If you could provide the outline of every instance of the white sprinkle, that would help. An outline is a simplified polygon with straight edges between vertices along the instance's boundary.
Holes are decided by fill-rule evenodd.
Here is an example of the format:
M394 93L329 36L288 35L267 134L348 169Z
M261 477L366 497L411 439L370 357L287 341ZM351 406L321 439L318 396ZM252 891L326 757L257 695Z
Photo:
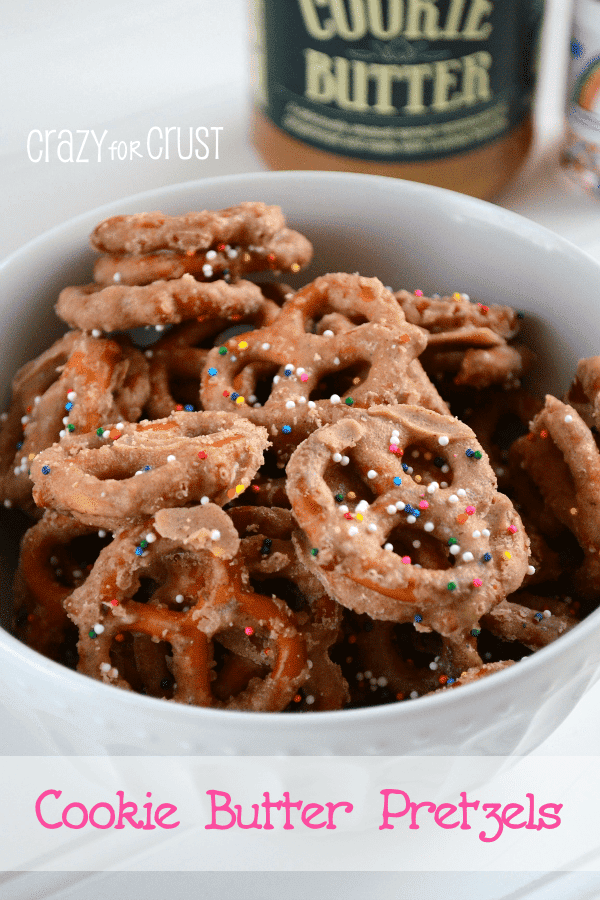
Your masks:
M342 454L335 452L332 457L333 461L337 463L341 462L342 458Z
M211 260L215 259L217 255L216 251L211 249L206 252L205 257L207 260Z
M430 522L426 522L424 526L424 530L427 532L432 532L434 529L434 523Z
M466 497L466 490L461 488L457 490L457 494L458 496L463 498Z
M269 350L271 345L269 344L271 343L263 343L260 347L264 350Z
M206 505L210 502L208 496L203 496L200 501L201 505Z
M564 419L565 423L570 423L573 421L573 417L569 414L567 414Z
M238 254L238 250L234 248L229 248L226 250L226 254L229 259L233 259L237 258Z
M160 324L156 324L158 325L155 325L155 331L160 332L162 332L164 329L164 325Z
M339 357L335 357L333 361L333 364L336 365L340 365L340 361Z
M470 297L468 294L464 293L461 294L461 299L468 302L470 301Z
M349 529L348 533L350 536L354 536L358 533L359 529L355 526L351 526Z
M430 670L435 671L438 669L438 663L434 661L432 661L429 665Z
M315 702L315 698L314 695L310 694L305 699L305 701L307 705L311 705Z
M360 512L361 513L366 510L369 506L368 502L365 500L360 500L356 507L356 512Z
M443 480L440 484L440 486L443 490L444 489L448 487L448 483L444 481Z
M481 537L481 533L479 530L475 530L472 535L473 537L477 539Z
M113 276L113 281L116 283L120 283L121 281L121 273L117 272L115 272Z
M20 473L20 469L19 467L15 467L14 469L14 473L17 477Z
M184 600L184 595L181 594L177 594L175 597L175 602L178 603L182 603Z
M410 699L416 699L420 696L419 695L418 691L414 690L410 693Z
M39 395L34 398L34 404L38 405L42 398ZM76 392L69 392L74 394Z
M171 454L167 456L167 462L172 462L176 461L176 456L172 454Z
M94 632L97 634L101 634L104 632L105 628L101 623L96 623L93 627Z
M73 401L76 399L77 395L75 391L69 391L67 394L67 400L69 401ZM37 401L40 398L36 398Z
M551 611L547 609L546 608L543 612L543 616L546 618L550 618L552 615Z
M405 508L405 503L401 501L397 501L395 505L397 510L399 511L403 511Z
M474 557L472 553L468 551L464 553L462 557L463 561L467 563L473 561Z
M458 496L455 494L453 494L449 496L448 501L450 504L454 504L458 503Z
M444 464L441 469L442 473L446 474L450 471L450 467L446 464Z
M303 374L305 371L306 370L302 367L298 367L296 370L296 374L299 375ZM294 367L289 367L292 368Z
M285 405L286 410L287 409L291 409L295 408L295 402L291 400L288 400Z
M348 456L344 455L343 457L342 455L341 464L343 466L345 466L349 464L350 460Z
M448 436L444 435L441 435L438 439L438 443L442 446L446 446L449 444L449 440Z
M150 359L153 357L154 353L154 351L150 350L146 350L144 355L145 355L146 358Z
M486 528L482 530L482 535L487 538L488 537L490 537L490 530Z
M375 470L372 469L367 472L367 478L371 480L376 478L378 474Z
M4 507L7 508L11 508L12 506L12 501L8 499L5 499L3 502Z
M72 576L75 578L79 578L81 577L83 573L81 570L77 569L76 569L72 571Z
M211 265L207 263L203 265L202 270L204 277L211 277L213 274L213 269Z
M386 508L386 512L390 515L394 515L395 514L397 510L395 505L388 505Z
M100 670L105 673L107 673L110 671L111 667L110 663L105 662L100 664Z
M449 550L452 555L458 555L461 549L460 546L455 544L455 545L450 546Z
M70 417L66 416L64 418L63 416L62 422L64 425L68 424L69 418ZM28 421L26 416L24 420Z
M412 475L414 471L413 467L410 467L409 465L407 472L408 474Z
M215 529L211 531L211 540L216 541L220 539L221 535L220 531L217 529Z
M341 402L341 399L339 395L335 394L332 394L330 398L330 402L333 404L337 404Z
M307 406L308 404L308 408L315 408L316 404L315 401L309 400Z
M115 428L122 431L123 429L124 431L124 423L120 422L115 425Z
M232 362L235 362L237 360L237 356L233 354L231 354L230 357L229 357Z
M59 438L61 438L61 439L66 436L67 433L65 429L63 429L59 431Z
M393 550L393 545L390 543L386 543L383 548L385 551L389 551L388 552Z
M379 677L378 677L376 682L378 686L383 687L387 686L388 682L388 680L385 676L381 676Z
M289 363L284 366L284 370L290 370L292 373L295 369L295 365Z
M377 528L376 524L372 523L370 523L367 527L367 531L371 533L374 533L377 529Z
M409 515L406 520L408 524L414 524L416 521L416 517L413 515Z
M333 331L328 329L324 331L322 336L327 337L332 337L334 336L334 332Z
M339 511L344 514L349 511L349 509L347 505L344 504L339 507Z
M534 566L530 565L529 565L527 570L527 574L530 575L531 575L535 574L536 570Z
M151 533L146 534L145 539L148 543L152 543L156 541L156 536L155 534L150 532Z
M427 493L432 494L438 489L439 485L437 482L433 482L427 486Z
M102 333L100 329L95 328L94 330L93 328L91 333L93 338L98 338L100 337Z
M278 384L280 380L280 376L279 375L275 375L272 380L273 382L273 384Z
M25 416L21 417L21 424L26 424L29 422L29 418L27 415L23 415ZM66 419L62 421L65 421L66 423L67 419Z

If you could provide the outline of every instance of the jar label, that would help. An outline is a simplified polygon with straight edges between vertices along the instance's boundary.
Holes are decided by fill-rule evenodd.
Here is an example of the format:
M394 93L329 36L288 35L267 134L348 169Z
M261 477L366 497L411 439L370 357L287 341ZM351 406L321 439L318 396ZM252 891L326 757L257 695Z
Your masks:
M256 0L258 69L257 101L266 116L289 135L315 147L340 155L378 161L403 162L440 158L479 147L499 138L522 120L530 111L543 0L325 0Z

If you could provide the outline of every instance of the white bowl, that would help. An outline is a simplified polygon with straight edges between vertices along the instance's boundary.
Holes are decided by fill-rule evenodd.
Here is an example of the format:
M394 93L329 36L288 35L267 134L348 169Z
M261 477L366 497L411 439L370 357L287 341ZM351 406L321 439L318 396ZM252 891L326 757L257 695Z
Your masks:
M378 277L387 285L440 293L459 290L488 303L505 303L526 311L525 332L541 347L537 376L539 386L560 394L569 384L579 358L600 352L600 326L596 309L600 272L598 264L559 236L496 206L429 186L383 178L337 173L286 172L252 174L212 179L147 192L83 215L39 237L5 261L0 270L1 345L3 349L2 383L6 389L17 367L44 349L63 329L51 310L61 287L90 280L92 256L86 240L94 224L111 214L159 209L169 213L231 205L246 199L281 204L291 225L305 232L316 246L313 264L295 280L300 284L328 271L349 271ZM115 689L48 661L0 629L0 702L50 751L66 753L157 754L456 755L528 753L559 725L600 672L600 610L560 640L506 671L453 691L412 701L367 709L302 715L230 712L184 706ZM10 602L10 581L16 550L15 541L5 526L2 544L2 592L5 610Z

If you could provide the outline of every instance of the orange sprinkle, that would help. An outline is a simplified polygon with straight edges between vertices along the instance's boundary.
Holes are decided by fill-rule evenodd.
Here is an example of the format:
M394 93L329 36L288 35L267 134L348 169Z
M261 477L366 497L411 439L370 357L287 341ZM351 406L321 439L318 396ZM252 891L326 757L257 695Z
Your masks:
M467 513L462 513L457 516L457 521L458 523L463 524L467 521L468 517Z
M410 336L407 334L402 334L399 339L400 343L409 343L410 341Z
M445 675L441 675L438 680L441 685L447 684L446 683L449 678Z
M116 440L122 436L122 432L118 429L114 429L110 431L109 436L112 440Z
M236 493L235 489L230 489L227 491L227 495L229 499L233 499L236 495Z
M548 437L548 432L546 429L542 429L540 433L540 437L544 439Z
M121 642L124 640L124 636L122 633L118 633L115 637L115 641L120 642Z

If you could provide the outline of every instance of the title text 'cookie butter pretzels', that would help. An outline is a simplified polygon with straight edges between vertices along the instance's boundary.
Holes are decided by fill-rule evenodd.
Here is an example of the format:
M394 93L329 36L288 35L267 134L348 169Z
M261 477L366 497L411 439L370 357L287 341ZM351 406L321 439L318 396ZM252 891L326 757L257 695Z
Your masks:
M469 386L481 389L496 385L506 388L519 387L521 377L531 366L535 357L530 349L521 344L509 344L520 329L520 314L509 307L469 302L467 295L456 293L451 297L426 297L420 292L412 294L403 290L394 294L409 322L425 329L428 333L428 345L420 360L429 376L438 380L449 374L453 376L453 383L458 386Z
M588 598L600 596L600 515L598 501L600 486L600 454L593 432L574 408L548 395L544 407L533 420L530 433L517 441L511 448L511 462L513 467L525 470L541 494L545 505L556 519L574 535L583 555L583 561L577 567L574 578L576 588Z
M355 411L333 425L315 431L294 453L288 465L288 493L296 519L307 539L299 544L303 560L340 603L374 618L402 622L413 621L418 629L434 630L445 637L453 665L464 669L480 663L471 634L482 616L520 585L527 570L528 541L519 518L508 499L495 491L496 479L471 430L458 421L421 408L404 406L379 407ZM336 504L335 487L337 467L351 465L363 483L362 496L355 490L356 500L343 504L344 511ZM441 459L443 476L439 483L432 475L436 461Z
M13 397L0 431L0 458L2 462L0 490L6 505L18 505L30 511L33 507L29 474L30 465L37 452L50 446L66 434L90 431L108 421L123 418L129 421L137 421L148 398L150 389L147 364L141 352L133 347L125 336L112 340L99 340L77 331L68 333L38 358L24 366L17 374L13 382Z
M296 526L289 510L278 508L254 507L237 507L229 511L241 539L240 552L244 565L257 589L266 594L273 592L288 604L297 617L297 626L306 639L310 674L300 693L294 697L294 709L331 710L343 708L348 699L348 686L342 675L340 667L330 659L330 648L341 638L342 607L328 596L320 582L299 560L291 539ZM261 660L246 639L233 644L225 633L220 639L226 646L258 664Z
M38 505L53 508L73 516L86 524L116 530L128 522L140 521L162 508L212 501L223 505L244 491L261 464L268 441L266 431L227 413L173 413L170 418L135 424L119 423L91 434L69 437L38 455L32 463L31 476L34 483L34 499Z
M426 339L422 330L408 324L392 295L377 279L345 274L330 274L317 279L289 299L272 325L229 339L223 347L210 352L202 382L201 396L204 408L228 409L233 398L241 404L240 413L252 417L251 405L258 403L277 417L298 415L320 402L364 407L375 402L420 402L421 384L412 383L407 369L424 348ZM321 319L332 314L353 326L319 332Z
M125 688L131 687L114 665L110 647L127 633L143 635L170 645L172 655L165 658L172 677L172 700L203 706L226 706L231 709L284 710L308 675L305 640L295 627L293 615L284 604L256 593L249 587L247 574L237 561L230 562L240 541L229 517L215 505L185 509L164 509L144 525L122 531L100 555L85 584L66 600L66 609L79 628L80 672ZM239 629L262 643L262 658L269 671L264 679L253 678L243 691L223 705L211 690L213 655L212 640L222 632L232 632ZM154 590L146 603L139 600L143 579L152 583Z

